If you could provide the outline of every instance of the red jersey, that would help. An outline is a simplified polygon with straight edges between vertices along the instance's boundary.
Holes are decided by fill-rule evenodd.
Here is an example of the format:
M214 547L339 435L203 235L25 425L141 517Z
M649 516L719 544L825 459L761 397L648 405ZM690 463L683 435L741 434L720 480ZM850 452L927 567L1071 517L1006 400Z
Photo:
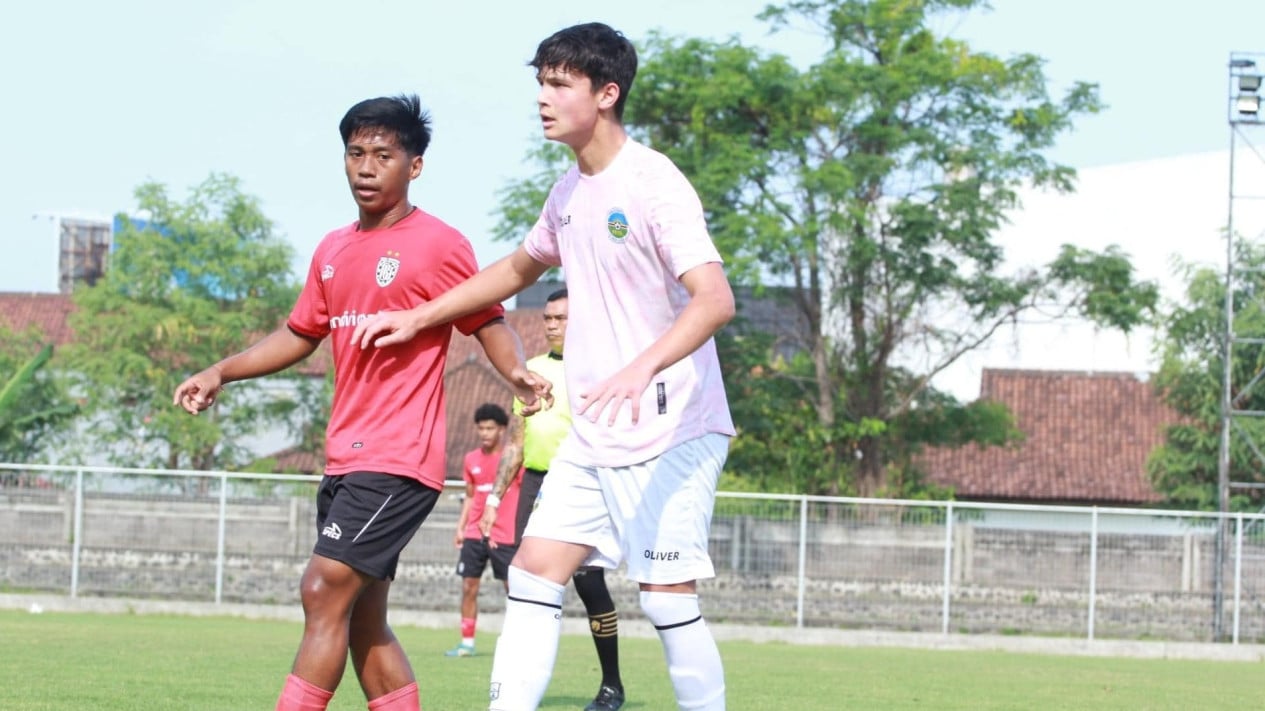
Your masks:
M304 286L288 320L290 330L312 338L330 337L334 360L334 395L326 436L327 475L340 475L355 471L370 471L414 478L435 489L442 489L445 476L445 402L442 381L452 326L469 335L504 313L499 305L417 334L407 343L387 347L362 349L350 339L357 324L380 311L405 309L434 298L476 273L477 265L471 245L458 231L418 208L386 229L359 232L357 222L329 233L316 248Z
M479 526L484 510L487 497L493 490L502 452L484 453L481 448L465 454L463 467L464 479L474 492L464 533L465 538L479 539L483 536ZM490 535L491 540L499 544L513 545L516 532L516 513L522 476L516 476L503 497L497 511L497 517Z

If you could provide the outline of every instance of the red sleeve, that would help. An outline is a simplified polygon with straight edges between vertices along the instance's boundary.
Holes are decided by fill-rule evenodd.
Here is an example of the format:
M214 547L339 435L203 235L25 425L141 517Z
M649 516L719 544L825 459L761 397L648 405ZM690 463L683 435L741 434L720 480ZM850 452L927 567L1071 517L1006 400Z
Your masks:
M468 240L456 230L452 230L453 243L451 248L431 273L433 281L427 287L429 298L435 298L474 275L479 270L472 247ZM453 325L464 335L470 335L491 321L504 316L504 309L499 303L487 308L454 320Z
M304 285L287 321L287 327L300 335L319 339L328 336L330 332L330 319L324 291L320 265L323 250L318 248L312 257Z

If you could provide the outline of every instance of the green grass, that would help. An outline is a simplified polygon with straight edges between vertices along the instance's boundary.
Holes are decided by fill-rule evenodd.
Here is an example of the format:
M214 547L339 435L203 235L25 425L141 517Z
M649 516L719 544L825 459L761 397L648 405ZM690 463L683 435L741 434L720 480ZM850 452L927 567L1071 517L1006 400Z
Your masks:
M1046 656L1014 653L830 647L728 642L721 645L726 667L729 711L769 711L829 709L988 709L1057 710L1260 709L1260 665L1252 663ZM0 710L19 711L90 709L97 711L230 711L272 708L302 631L298 623L225 618L47 613L35 616L22 611L0 611ZM478 640L479 657L448 659L441 653L455 642L455 630L395 629L417 672L425 711L484 710L494 637L482 634ZM652 639L623 639L621 651L629 711L669 711L675 708L659 644ZM599 674L589 638L564 636L556 671L541 709L580 709L595 693ZM346 675L329 711L365 709L365 703L353 675Z

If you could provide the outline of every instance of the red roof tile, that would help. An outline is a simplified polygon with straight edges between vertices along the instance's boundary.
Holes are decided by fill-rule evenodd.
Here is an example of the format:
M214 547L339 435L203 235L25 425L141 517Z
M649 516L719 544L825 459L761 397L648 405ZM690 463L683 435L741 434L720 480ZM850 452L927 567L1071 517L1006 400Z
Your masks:
M1014 446L982 448L973 444L958 449L934 448L925 453L920 462L932 483L953 487L958 499L1053 503L1135 505L1153 503L1162 499L1146 478L1145 462L1151 451L1163 441L1164 427L1177 421L1179 416L1160 401L1151 384L1130 373L1108 373L985 369L980 398L1007 404L1026 440Z
M68 323L68 317L74 307L69 295L49 293L26 293L0 292L0 324L16 332L21 332L31 326L37 327L45 337L57 347L71 341L72 336Z

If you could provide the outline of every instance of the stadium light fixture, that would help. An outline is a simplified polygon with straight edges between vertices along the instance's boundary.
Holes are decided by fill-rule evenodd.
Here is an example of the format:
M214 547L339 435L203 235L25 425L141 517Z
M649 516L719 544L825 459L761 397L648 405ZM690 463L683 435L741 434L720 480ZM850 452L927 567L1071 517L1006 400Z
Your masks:
M1245 93L1239 95L1236 99L1235 105L1239 116L1254 117L1258 115L1260 111L1261 96L1254 94L1249 94Z
M1261 101L1262 75L1255 58L1240 55L1231 57L1229 64L1230 86L1230 121L1232 125L1245 123L1256 124L1261 122Z

